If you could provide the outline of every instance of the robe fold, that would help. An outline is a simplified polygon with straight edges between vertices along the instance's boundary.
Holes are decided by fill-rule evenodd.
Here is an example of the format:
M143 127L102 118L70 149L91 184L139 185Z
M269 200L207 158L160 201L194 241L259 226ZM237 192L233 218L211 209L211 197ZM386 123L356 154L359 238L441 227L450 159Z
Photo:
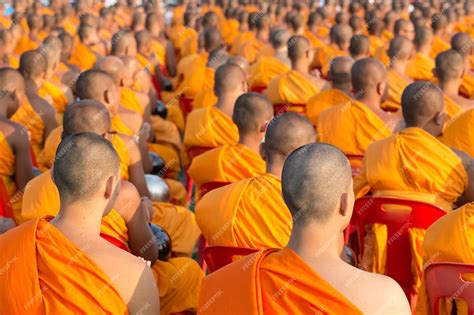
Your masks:
M121 90L120 97L120 104L127 109L133 111L141 116L143 116L144 112L144 108L143 108L134 92L131 88L127 87L123 87Z
M39 114L33 108L26 96L24 101L15 113L11 118L11 120L21 125L27 129L29 133L30 139L30 143L35 156L39 156L44 144L44 133L45 125Z
M96 56L89 48L79 41L75 44L74 50L69 60L70 63L79 67L82 71L88 70L93 68L97 60Z
M253 87L266 88L269 84L271 80L291 70L288 66L278 59L273 57L261 57L250 67L251 81L251 86Z
M459 104L457 103L451 98L445 94L444 93L445 112L447 116L447 122L463 112L463 110Z
M433 38L433 42L431 47L430 56L433 59L435 59L438 54L445 51L450 49L451 48L450 44L438 36L434 36Z
M344 92L338 89L333 88L323 91L310 98L307 103L306 112L306 116L312 123L316 127L318 119L322 111L330 108L341 105L348 105L352 102L352 97L348 95Z
M46 81L38 91L38 95L43 98L49 98L50 102L49 103L53 105L57 112L61 114L65 111L67 104L68 106L68 101L61 87L52 82ZM61 122L62 124L62 119Z
M458 116L447 124L440 139L444 144L450 147L463 151L468 154L474 159L474 128L471 127L474 126L474 108L465 112Z
M388 83L389 87L387 100L381 105L381 108L388 111L396 111L401 110L401 97L403 92L406 87L410 82L408 81L393 69L388 69Z
M15 155L6 138L4 134L0 130L0 179L2 180L8 194L10 198L10 203L12 207L13 213L16 223L16 214L21 210L22 198L22 193L18 191L14 177L15 173L15 163L16 159Z
M16 47L14 51L15 54L20 55L27 51L32 50L36 50L39 46L38 42L33 40L28 36L30 35L24 35L19 38Z
M423 54L417 52L414 57L407 66L406 71L406 75L416 81L421 80L425 80L429 81L433 79L433 70L435 67L435 62L430 57Z

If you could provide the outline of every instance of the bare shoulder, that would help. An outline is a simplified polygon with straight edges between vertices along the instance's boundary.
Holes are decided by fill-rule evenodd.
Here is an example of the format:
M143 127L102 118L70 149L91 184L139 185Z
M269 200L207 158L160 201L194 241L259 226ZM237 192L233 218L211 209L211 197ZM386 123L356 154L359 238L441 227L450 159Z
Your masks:
M40 116L43 115L53 115L56 113L55 109L52 105L42 98L38 96L29 96L28 98L31 104L34 109Z
M0 130L4 135L9 145L14 147L15 145L23 143L23 142L28 143L28 133L26 128L19 124L10 120L6 119L2 119L0 122Z

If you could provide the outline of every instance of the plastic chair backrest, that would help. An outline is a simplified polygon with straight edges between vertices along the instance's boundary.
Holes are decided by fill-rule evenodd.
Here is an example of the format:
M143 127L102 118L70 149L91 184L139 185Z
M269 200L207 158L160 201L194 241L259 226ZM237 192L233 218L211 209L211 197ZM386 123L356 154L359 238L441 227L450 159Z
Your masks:
M360 173L361 166L364 155L347 154L346 156L348 159L351 165L352 172L352 176L355 177Z
M275 104L273 105L274 109L274 115L277 116L287 112L295 112L299 114L304 115L306 112L306 104L284 103L286 104Z
M13 212L10 201L10 197L4 183L2 179L0 177L0 217L10 218L14 219Z
M209 272L211 273L231 263L236 260L237 256L246 256L259 251L258 249L252 248L233 247L225 246L207 246L204 251L204 259L207 264Z
M433 205L421 202L401 199L378 197L363 197L356 200L354 207L353 220L356 224L360 251L360 257L363 257L364 247L365 225L378 223L387 225L387 249L385 274L396 280L409 296L412 292L413 277L411 273L411 255L409 234L408 232L410 228L415 228L426 229L439 218L445 214L443 210ZM411 211L396 212L384 210L384 206L401 206L404 210L411 209Z
M474 273L474 265L472 265L457 263L443 262L445 263L431 263L425 270L425 279L430 303L430 307L434 315L439 315L439 300L443 298L454 298L464 300L468 306L468 314L474 314L474 283L462 279L462 273Z

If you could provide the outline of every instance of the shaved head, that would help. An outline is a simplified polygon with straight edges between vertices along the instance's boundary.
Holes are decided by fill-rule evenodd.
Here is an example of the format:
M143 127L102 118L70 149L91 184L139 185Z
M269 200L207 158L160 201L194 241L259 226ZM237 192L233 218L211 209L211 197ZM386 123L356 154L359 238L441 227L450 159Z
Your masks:
M409 40L413 40L414 38L415 31L413 23L411 21L403 19L400 19L395 22L394 27L394 35L397 36L402 36L408 38Z
M456 51L451 49L443 52L437 55L435 59L435 73L437 78L442 82L446 82L457 79L461 78L464 71L464 60L461 54Z
M463 56L468 56L472 54L473 52L473 42L469 34L464 32L459 32L454 35L451 39L451 46L453 50L455 50Z
M362 92L374 90L379 83L386 80L387 76L387 71L383 64L379 61L375 59L371 58L366 58L358 60L354 63L351 72L351 77L353 89L355 94Z
M300 59L305 57L305 56L311 48L311 45L308 39L302 36L297 35L291 37L288 42L288 56L292 63L296 62Z
M313 124L305 117L296 113L288 112L274 118L270 123L266 131L264 148L265 150L266 163L272 163L278 161L283 162L293 151L302 146L316 141L316 135Z
M13 91L18 89L24 92L25 86L24 80L20 72L12 68L8 67L2 67L0 70L0 97L3 97L7 93L13 92Z
M233 122L237 125L240 135L250 135L264 132L261 128L264 123L270 121L273 117L273 104L264 96L257 93L246 93L238 97L235 104L232 117Z
M44 55L37 50L32 50L24 52L21 56L20 61L19 70L25 79L30 78L36 78L42 76L47 70L47 61Z
M209 52L210 51L215 49L222 45L222 41L221 36L219 30L216 28L209 28L204 31L204 39L203 37L204 43L204 49Z
M141 31L135 33L135 39L137 44L137 48L139 51L143 48L141 47L146 47L146 45L150 45L150 44L152 40L152 35L149 31L145 30L141 30Z
M353 35L350 41L349 50L349 51L352 57L356 59L359 59L364 57L368 57L370 53L370 44L369 40L366 36L360 35Z
M413 46L412 42L405 37L401 36L395 36L390 42L389 48L387 51L388 56L392 59L406 60L410 59L413 50Z
M428 45L431 45L433 40L433 31L429 28L425 27L421 27L416 30L416 32L414 42L414 43L417 48Z
M102 135L110 130L111 126L111 119L106 107L97 101L90 99L86 99L77 101L67 106L63 118L63 132L62 137L64 138L77 133L86 132L91 132L100 135Z
M228 59L226 63L231 65L235 65L239 67L244 73L248 73L249 71L250 65L248 61L248 60L241 56L233 56Z
M217 69L215 73L215 79L214 90L215 94L218 98L223 96L228 93L231 93L235 91L240 88L238 85L242 81L245 85L246 78L245 74L242 69L235 65L231 64L224 64Z
M208 61L206 65L207 67L215 69L221 66L227 62L229 57L226 47L218 47L210 52L208 57Z
M282 176L282 190L284 199L293 217L294 225L304 226L313 221L320 223L324 223L328 221L335 212L340 202L342 195L346 193L350 194L352 189L352 174L349 162L344 154L338 149L332 145L321 143L311 143L299 148L289 155L284 165Z
M337 85L350 84L351 82L351 71L354 61L352 58L344 56L334 58L331 62L330 67L328 74L330 80L333 84Z
M98 70L88 70L80 74L76 83L76 92L77 96L81 99L93 99L102 102L105 96L106 91L111 89L116 86L112 78L106 73L102 71Z
M407 86L403 92L401 102L404 120L407 127L422 127L438 113L442 112L444 108L444 100L442 91L437 86L430 82L426 81L417 81Z
M63 139L58 148L55 159L53 174L54 180L59 192L61 204L73 203L89 201L93 200L101 191L105 190L106 183L111 176L118 177L119 171L119 158L111 143L99 135L92 133L78 133Z
M133 33L128 32L124 30L122 30L113 35L111 42L112 44L111 54L117 56L124 55L135 56L137 52L137 44Z
M59 62L61 55L62 47L62 43L61 41L58 37L50 36L46 38L41 46L38 50L45 56L47 62L47 66L50 70L52 69L59 64Z
M330 36L331 42L337 45L340 49L344 49L348 48L350 41L351 37L353 36L353 32L350 26L348 25L342 24L338 24L331 27L330 34Z
M123 78L124 72L124 65L122 61L119 57L115 56L107 56L97 61L97 62L94 67L95 69L103 71L108 74L110 75L110 76L114 81L117 85L120 85Z
M287 43L290 37L290 34L284 29L275 29L270 33L270 37L269 39L271 44L275 50L277 50L287 45Z

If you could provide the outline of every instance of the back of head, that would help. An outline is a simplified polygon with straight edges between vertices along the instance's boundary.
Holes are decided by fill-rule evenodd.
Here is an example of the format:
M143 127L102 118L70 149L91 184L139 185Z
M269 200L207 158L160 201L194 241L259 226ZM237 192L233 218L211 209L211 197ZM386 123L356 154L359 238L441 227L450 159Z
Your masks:
M246 77L242 69L235 65L226 63L218 68L215 73L215 78L214 91L215 95L219 98L224 97L226 94L244 90L240 85L239 87L239 82L243 82L245 84Z
M288 56L292 63L294 63L303 58L304 58L311 48L311 44L307 38L299 35L296 35L291 37L288 41Z
M123 80L124 70L124 65L122 61L119 57L113 56L107 56L97 61L94 67L95 69L103 71L109 75L115 82L118 85L120 85L122 78Z
M451 39L451 46L453 50L455 50L463 56L468 56L472 54L474 45L473 46L473 41L468 33L463 32L459 32L454 35Z
M19 72L23 75L25 79L36 78L44 75L47 70L47 61L44 55L37 50L32 50L24 52L21 56L20 59Z
M431 45L433 38L433 31L429 28L425 27L421 27L416 29L414 43L417 48L423 47L421 46Z
M215 12L211 11L207 11L202 18L201 23L204 29L211 28L217 28L219 25L219 19L218 15Z
M63 139L57 150L54 165L53 177L59 192L61 204L70 204L93 201L106 191L105 187L108 179L112 176L118 177L119 173L119 159L111 143L99 135L92 133L78 133Z
M227 62L229 57L228 53L227 52L226 47L218 47L209 52L208 61L205 67L216 69Z
M222 45L222 41L221 36L219 30L216 28L207 28L204 32L204 49L208 52L217 48Z
M294 226L304 227L308 224L312 222L323 224L329 221L335 213L343 194L352 195L352 176L350 164L345 155L338 149L332 145L321 143L311 143L299 148L289 155L284 165L282 176L282 191L285 202L292 213Z
M228 59L226 63L229 64L238 66L244 73L245 74L247 74L249 71L250 65L248 61L248 60L241 56L233 56L229 58Z
M342 56L332 59L330 67L328 74L330 81L335 85L344 85L351 84L351 70L354 62L353 58Z
M256 93L246 93L238 97L235 104L232 117L233 122L237 125L240 135L246 135L257 134L265 131L260 129L264 123L270 121L273 116L273 107L271 102L263 95Z
M254 12L253 12L248 15L247 21L249 29L250 30L255 30L256 28L256 23L258 19L258 13Z
M40 30L43 26L43 20L41 16L33 14L29 14L27 17L27 23L30 30Z
M399 19L395 22L394 27L394 35L397 36L404 36L410 39L412 39L405 35L408 32L412 33L414 31L414 27L411 21L404 19Z
M111 77L106 73L102 71L98 70L88 70L81 73L78 78L76 82L76 94L79 99L93 99L102 102L105 92L115 86L115 83Z
M372 19L368 25L368 30L370 35L373 35L377 37L380 37L382 33L384 27L384 23L380 20L378 18Z
M24 80L20 72L10 67L0 67L0 98L8 93L18 89L24 91Z
M366 57L369 55L370 51L370 44L369 40L366 36L360 35L353 35L350 41L349 50L350 53L353 58L362 57Z
M296 113L288 112L274 118L269 124L266 131L264 148L265 152L266 162L271 163L278 161L284 161L293 151L302 146L316 141L316 135L314 127L308 119L303 116Z
M47 63L48 70L49 69L55 68L53 67L58 64L60 59L62 48L62 43L60 39L56 37L50 36L43 41L43 43L38 50L45 56Z
M126 55L133 54L133 49L136 44L134 35L131 33L125 30L121 30L113 35L111 41L112 45L111 52L112 55Z
M100 135L102 135L110 130L111 122L110 116L106 107L98 101L90 99L84 99L75 102L67 106L63 118L63 132L62 137L64 138L77 133L88 132L94 133Z
M457 79L461 79L464 71L464 61L462 56L456 51L452 49L439 53L435 59L435 73L437 78L442 82L446 82Z
M288 22L293 32L296 32L300 30L304 27L305 23L305 21L304 17L300 14L295 14L291 16Z
M359 32L363 29L364 24L364 20L360 17L355 15L353 15L350 17L349 24L352 29L352 33Z
M290 37L290 34L284 29L275 29L271 31L269 40L274 49L277 50L286 47L288 41Z
M335 44L341 48L342 49L349 46L349 43L351 38L353 34L353 32L350 26L342 24L338 24L331 27L330 34L331 42Z
M401 101L403 116L405 123L407 127L423 127L439 113L444 111L444 100L442 91L435 85L431 82L425 81L417 81L407 86L403 92Z
M412 42L405 37L401 36L396 36L390 41L389 48L387 51L387 55L389 56L391 60L395 59L400 60L407 60L411 57L413 48L413 46Z
M354 94L363 94L369 91L372 91L378 87L376 86L386 79L387 75L387 71L384 66L381 62L375 59L371 58L364 58L355 62L352 67L351 72L351 77Z
M436 13L438 14L433 15L431 19L431 27L435 33L443 30L447 28L448 22L447 18L444 14L440 13Z

